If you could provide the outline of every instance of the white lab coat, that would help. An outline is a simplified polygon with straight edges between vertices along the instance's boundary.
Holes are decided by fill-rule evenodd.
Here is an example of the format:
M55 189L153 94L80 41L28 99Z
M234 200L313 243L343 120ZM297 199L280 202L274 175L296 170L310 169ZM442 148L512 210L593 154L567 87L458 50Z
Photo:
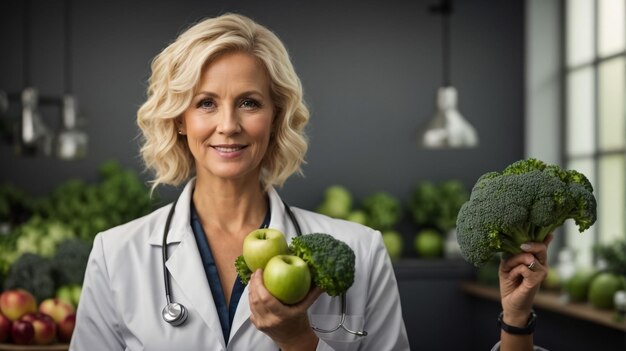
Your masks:
M187 184L177 203L167 240L169 256L166 266L171 278L172 300L182 304L188 309L189 317L184 325L175 328L163 320L161 312L166 303L165 299L162 257L162 238L167 215L171 205L165 206L148 215L99 234L95 238L86 273L70 350L277 350L278 348L269 337L256 329L249 319L250 312L247 286L241 297L235 314L227 348L224 341L219 319L190 224L190 204L194 181ZM398 289L391 263L383 244L380 233L359 224L334 219L297 208L292 208L304 234L319 232L328 233L347 243L356 253L356 268L354 284L347 292L347 312L346 325L353 330L366 330L370 335L358 337L341 330L328 334L318 333L320 339L317 350L408 350L409 346L401 311ZM326 329L334 328L340 319L341 299L324 294L309 309L310 321L316 326ZM269 192L271 211L270 228L277 228L286 234L288 242L295 236L295 230L276 191L272 188Z

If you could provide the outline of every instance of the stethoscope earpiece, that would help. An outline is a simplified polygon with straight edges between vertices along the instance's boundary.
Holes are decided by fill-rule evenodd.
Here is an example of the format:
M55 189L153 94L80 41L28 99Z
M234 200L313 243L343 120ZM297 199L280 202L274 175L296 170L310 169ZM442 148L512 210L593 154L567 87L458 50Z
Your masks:
M178 326L182 324L186 321L188 315L187 310L183 305L175 302L167 304L162 311L162 315L164 320L168 323L174 326Z

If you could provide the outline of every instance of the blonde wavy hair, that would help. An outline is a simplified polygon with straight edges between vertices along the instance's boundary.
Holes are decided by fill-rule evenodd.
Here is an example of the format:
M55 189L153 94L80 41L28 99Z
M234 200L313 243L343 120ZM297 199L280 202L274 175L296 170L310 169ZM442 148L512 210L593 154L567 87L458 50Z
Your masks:
M234 14L226 14L218 17L206 19L190 27L153 59L146 102L138 109L137 122L143 136L141 152L146 168L155 172L155 178L151 181L153 190L160 184L180 185L194 175L195 161L187 145L186 138L178 134L176 120L190 105L205 65L226 52L241 51L254 55L264 64L270 78L270 93L276 110L273 135L262 163L261 182L265 188L275 185L282 186L288 177L296 172L301 173L301 169L308 146L304 130L309 118L309 112L304 103L301 82L296 74L285 47L274 33L245 16Z

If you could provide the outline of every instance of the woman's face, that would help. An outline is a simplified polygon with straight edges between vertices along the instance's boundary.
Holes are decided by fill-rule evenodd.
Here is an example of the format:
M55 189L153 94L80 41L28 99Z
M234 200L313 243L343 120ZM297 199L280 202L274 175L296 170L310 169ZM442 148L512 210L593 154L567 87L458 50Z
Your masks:
M264 66L253 55L242 52L233 52L220 56L204 68L198 88L194 95L191 104L183 114L181 120L181 132L187 136L187 142L195 161L198 178L217 178L227 180L249 180L253 177L258 180L260 175L260 166L268 147L274 114L274 107L270 94L270 82Z

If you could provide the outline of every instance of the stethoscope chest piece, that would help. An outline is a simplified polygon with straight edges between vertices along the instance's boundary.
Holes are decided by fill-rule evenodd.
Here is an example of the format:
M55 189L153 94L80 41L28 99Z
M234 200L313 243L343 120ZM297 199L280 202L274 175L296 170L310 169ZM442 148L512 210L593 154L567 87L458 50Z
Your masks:
M178 326L182 324L186 321L188 314L186 309L183 305L173 302L168 304L163 308L162 313L163 319L168 323L174 326Z

